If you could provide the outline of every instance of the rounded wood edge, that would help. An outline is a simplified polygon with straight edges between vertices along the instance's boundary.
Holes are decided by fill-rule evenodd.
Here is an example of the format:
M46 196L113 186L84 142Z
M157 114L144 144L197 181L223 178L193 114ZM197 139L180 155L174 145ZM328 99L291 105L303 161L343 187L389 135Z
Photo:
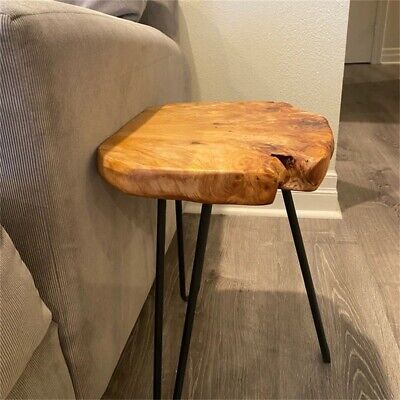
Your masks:
M269 175L249 174L244 175L239 173L229 174L209 173L191 175L190 173L177 175L174 171L155 171L137 170L126 174L107 167L103 163L102 157L98 154L97 163L99 173L106 182L126 194L142 197L189 201L206 204L261 205L273 204L279 185L277 179ZM252 191L249 196L248 190ZM221 184L217 184L220 179Z

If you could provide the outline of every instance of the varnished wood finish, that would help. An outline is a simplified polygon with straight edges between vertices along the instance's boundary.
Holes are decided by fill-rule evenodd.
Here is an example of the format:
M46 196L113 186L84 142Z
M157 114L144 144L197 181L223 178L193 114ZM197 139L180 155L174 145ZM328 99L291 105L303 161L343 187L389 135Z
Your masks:
M325 176L333 150L333 140L331 130L325 118L299 110L286 103L266 102L237 102L233 103L179 103L146 110L128 123L99 147L98 166L101 175L110 183L126 193L147 197L188 200L203 203L252 204L271 204L278 188L307 191L315 190Z
M332 354L331 366L322 364L314 328L287 220L282 218L238 217L212 216L203 282L199 297L195 328L189 357L183 398L208 399L400 399L400 345L399 204L399 105L396 66L357 65L346 67L342 114L338 147L339 196L344 220L299 220L321 308L321 312ZM153 318L153 291L143 309L104 396L105 399L136 399L151 398ZM168 252L166 260L164 390L166 399L172 393L185 309L179 295L177 258L175 243ZM185 215L185 238L188 275L194 250L198 217Z

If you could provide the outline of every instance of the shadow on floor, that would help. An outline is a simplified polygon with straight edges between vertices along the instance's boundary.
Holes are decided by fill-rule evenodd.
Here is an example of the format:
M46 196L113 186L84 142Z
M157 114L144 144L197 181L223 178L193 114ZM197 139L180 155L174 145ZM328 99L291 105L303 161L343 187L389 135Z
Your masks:
M376 186L377 190L370 189L339 179L337 184L338 192L338 199L341 210L343 212L351 208L365 203L372 202L379 203L392 208L398 215L399 211L399 201L395 192L396 188L393 188L388 185Z
M378 200L381 195L380 191L373 190L356 185L350 182L342 181L344 180L339 179L337 185L338 195L338 199L340 207L342 212L350 208L370 201L374 201Z
M345 67L344 73L341 112L340 118L341 122L361 122L384 123L399 123L400 116L399 107L399 97L400 69L399 65L372 65L350 64Z
M400 123L400 113L398 108L399 100L399 86L400 80L395 80L371 82L351 83L344 82L343 87L341 111L340 121L345 122L350 122L354 121L361 122L392 123Z

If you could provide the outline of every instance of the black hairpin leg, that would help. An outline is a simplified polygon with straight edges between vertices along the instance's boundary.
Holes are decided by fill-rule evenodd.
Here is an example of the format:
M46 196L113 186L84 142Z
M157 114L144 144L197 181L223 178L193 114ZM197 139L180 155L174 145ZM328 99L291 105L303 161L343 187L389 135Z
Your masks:
M173 399L180 399L182 391L189 349L195 313L196 303L200 287L203 266L210 220L212 205L208 204L203 204L201 213L197 240L191 281L188 301L181 345L177 372L173 397Z
M186 296L185 271L184 248L183 230L182 213L182 201L176 200L175 202L176 220L178 252L179 281L181 299L185 301L189 300L187 294Z
M181 346L177 373L174 392L174 399L179 399L181 396L193 325L197 298L200 286L211 213L212 205L203 204L201 213L195 254L189 295ZM162 365L162 342L163 320L163 294L164 272L165 235L166 217L166 200L159 199L157 205L157 234L156 257L155 301L154 351L153 388L153 399L161 399ZM176 203L177 217L177 229L180 225L180 231L182 234L182 213L181 204ZM181 244L183 244L183 237L181 237ZM183 255L183 246L180 247ZM185 265L180 262L180 267ZM178 236L178 246L180 241Z
M295 245L303 277L314 322L322 355L323 361L326 363L330 363L330 353L324 331L314 287L305 250L300 229L292 196L290 191L286 190L282 190L282 192L286 209L293 238Z
M165 242L166 210L166 200L159 199L157 203L157 228L156 261L155 295L155 309L154 332L154 353L153 376L153 399L161 399L162 366L162 344L163 322L163 297L164 275L164 264Z

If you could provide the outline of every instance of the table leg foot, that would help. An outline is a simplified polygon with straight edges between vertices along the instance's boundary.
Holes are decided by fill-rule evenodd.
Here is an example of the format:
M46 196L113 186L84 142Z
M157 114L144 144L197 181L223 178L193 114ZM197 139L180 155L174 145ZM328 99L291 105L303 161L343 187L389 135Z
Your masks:
M282 190L283 197L295 246L303 278L305 285L314 323L318 338L323 360L326 363L330 363L331 360L329 347L326 338L315 291L304 246L295 208L292 196L291 191L287 190Z

